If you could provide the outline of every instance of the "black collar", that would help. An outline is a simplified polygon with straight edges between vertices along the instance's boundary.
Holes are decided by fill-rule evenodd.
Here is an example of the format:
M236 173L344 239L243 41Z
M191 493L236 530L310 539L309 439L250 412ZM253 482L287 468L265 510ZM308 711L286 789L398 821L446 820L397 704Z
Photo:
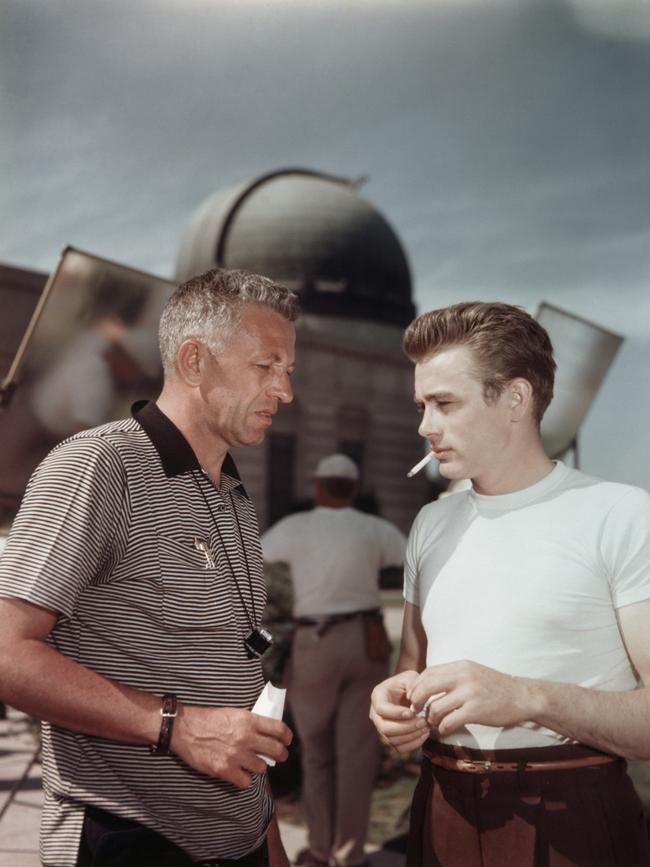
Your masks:
M132 405L131 412L133 417L142 427L150 439L160 458L166 477L172 477L192 470L202 470L193 450L181 432L171 420L161 411L154 401L139 400ZM222 468L222 472L236 480L239 484L244 494L248 496L242 484L235 464L231 456L227 453Z

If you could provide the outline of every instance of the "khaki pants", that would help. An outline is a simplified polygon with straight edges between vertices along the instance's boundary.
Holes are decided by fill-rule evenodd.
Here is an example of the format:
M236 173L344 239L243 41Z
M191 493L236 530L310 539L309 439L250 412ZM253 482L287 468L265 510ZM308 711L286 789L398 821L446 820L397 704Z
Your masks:
M363 862L372 788L379 766L381 750L376 732L368 717L372 688L387 676L388 663L368 660L365 649L363 619L358 617L331 626L319 637L316 626L299 626L294 637L288 680L288 697L300 739L303 771L302 796L308 830L310 850L317 858L347 867Z

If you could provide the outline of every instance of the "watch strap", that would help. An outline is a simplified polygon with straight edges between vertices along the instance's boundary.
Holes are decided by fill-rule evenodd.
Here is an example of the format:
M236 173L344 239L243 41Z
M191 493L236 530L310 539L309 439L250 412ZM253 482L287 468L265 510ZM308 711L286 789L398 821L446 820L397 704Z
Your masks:
M151 754L156 755L169 755L174 722L177 715L177 707L178 703L176 695L172 694L164 694L162 697L162 702L160 710L161 718L161 724L158 742L150 747Z

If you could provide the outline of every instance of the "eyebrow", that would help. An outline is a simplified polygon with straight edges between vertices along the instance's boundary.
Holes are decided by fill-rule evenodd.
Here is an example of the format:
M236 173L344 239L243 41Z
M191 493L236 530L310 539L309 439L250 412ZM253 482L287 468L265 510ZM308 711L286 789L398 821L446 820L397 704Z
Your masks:
M264 360L268 360L272 363L283 363L281 357L276 353L270 353L269 355L263 354L260 355L259 358ZM295 360L286 366L287 368L293 370L295 369L296 364Z
M435 400L437 401L451 399L456 399L456 395L450 392L446 391L434 391L426 394L420 399L416 396L414 396L414 400L416 403L421 402L424 400Z

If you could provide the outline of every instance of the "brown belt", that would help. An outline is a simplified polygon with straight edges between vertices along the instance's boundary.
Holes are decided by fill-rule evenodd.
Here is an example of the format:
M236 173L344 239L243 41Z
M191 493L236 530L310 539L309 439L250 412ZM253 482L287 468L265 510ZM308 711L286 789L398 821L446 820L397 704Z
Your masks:
M543 762L509 762L492 760L478 761L439 755L435 755L425 752L426 757L432 764L447 769L467 773L473 773L480 774L498 772L560 771L606 764L617 761L619 757L608 755L596 755L573 759L547 761Z
M317 626L316 632L318 636L321 636L333 626L339 623L367 615L379 615L380 609L376 608L374 609L367 609L330 615L326 615L315 617L302 617L294 618L294 622L296 626Z

